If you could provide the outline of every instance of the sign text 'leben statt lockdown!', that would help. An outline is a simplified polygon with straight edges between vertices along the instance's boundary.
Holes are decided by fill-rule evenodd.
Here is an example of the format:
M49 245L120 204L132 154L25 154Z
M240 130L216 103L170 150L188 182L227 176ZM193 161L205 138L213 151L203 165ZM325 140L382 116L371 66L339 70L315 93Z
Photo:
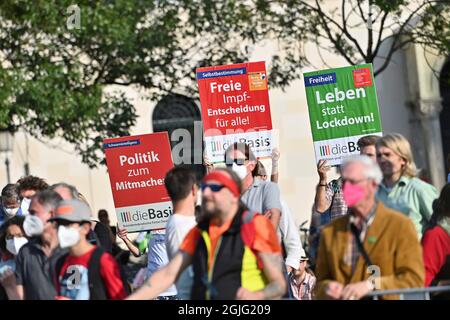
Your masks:
M257 157L267 157L271 155L273 145L271 116L269 102L267 76L264 62L252 62L246 63L212 67L198 68L196 72L202 110L202 115L206 155L210 161L215 163L224 161L224 153L228 146L236 142L243 142L248 144L252 149Z
M165 175L173 166L170 147L167 132L123 137L103 140L103 143L117 217L119 226L125 228L130 232L160 229L164 228L169 217L173 212L172 205L164 184Z
M359 154L357 143L358 139L367 135L382 135L381 121L378 106L375 83L371 63L361 65L304 73L304 80L313 139L316 158L317 161L324 159L331 165L339 165L345 157L355 154Z

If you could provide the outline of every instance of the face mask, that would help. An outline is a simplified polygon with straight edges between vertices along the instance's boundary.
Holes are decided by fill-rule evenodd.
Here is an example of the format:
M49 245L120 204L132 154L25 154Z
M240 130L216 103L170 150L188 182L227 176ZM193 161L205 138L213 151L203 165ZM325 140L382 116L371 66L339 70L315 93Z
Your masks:
M19 208L4 208L4 211L7 218L11 218L15 216L16 216L17 212L18 212Z
M27 243L29 241L24 237L15 237L12 239L7 239L6 242L6 248L9 252L15 256L17 255L21 247Z
M242 180L246 177L248 173L247 174L247 169L245 165L239 165L235 163L232 164L232 169L239 177Z
M362 200L363 200L366 194L365 189L358 185L354 185L348 182L345 182L342 190L344 199L348 207L353 207Z
M59 226L58 231L58 237L59 243L61 248L66 248L71 247L77 244L80 240L80 236L78 228L73 228L66 226Z
M21 210L24 215L28 215L29 211L28 212L29 208L29 207L31 203L31 199L27 198L23 198L22 202L21 203Z
M44 229L44 225L42 221L37 216L31 215L27 215L24 220L23 227L25 233L28 237L32 237L41 235L42 234Z

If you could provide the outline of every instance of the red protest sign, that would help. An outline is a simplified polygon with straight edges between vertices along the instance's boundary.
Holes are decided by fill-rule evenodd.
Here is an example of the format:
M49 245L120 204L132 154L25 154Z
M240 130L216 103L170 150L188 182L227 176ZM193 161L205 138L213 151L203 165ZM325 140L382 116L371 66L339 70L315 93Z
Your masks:
M105 139L103 143L117 217L120 226L131 232L136 231L151 230L164 228L168 218L172 213L172 205L164 184L165 175L173 166L169 141L167 132L123 137L111 139Z
M224 152L228 146L235 142L244 142L249 144L256 156L261 157L270 156L272 149L272 126L268 92L267 76L264 62L252 62L248 63L199 68L196 72L201 104L206 153L211 162L223 162Z

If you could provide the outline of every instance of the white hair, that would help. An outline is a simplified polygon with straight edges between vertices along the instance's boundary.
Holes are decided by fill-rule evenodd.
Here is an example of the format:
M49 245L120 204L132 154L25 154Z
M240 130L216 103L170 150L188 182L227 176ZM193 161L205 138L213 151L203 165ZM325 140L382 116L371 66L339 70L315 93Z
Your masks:
M351 156L344 159L341 165L341 172L349 165L353 163L359 163L363 164L366 168L364 172L366 178L374 180L377 184L380 184L382 180L383 176L381 170L376 162L369 157L365 155L353 155L355 156Z

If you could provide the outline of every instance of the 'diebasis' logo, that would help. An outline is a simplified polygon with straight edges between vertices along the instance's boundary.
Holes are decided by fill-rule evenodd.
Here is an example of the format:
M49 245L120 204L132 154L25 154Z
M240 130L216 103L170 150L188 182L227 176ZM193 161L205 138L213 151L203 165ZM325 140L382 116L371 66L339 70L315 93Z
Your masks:
M251 149L255 148L266 147L270 146L271 141L269 137L260 137L258 138L253 139L247 138L229 139L225 140L225 142L220 140L218 141L210 141L211 149L214 152L222 152L224 151L231 145L235 142L243 143L247 144Z
M156 219L168 218L169 216L173 214L172 209L170 206L169 208L162 210L157 210L153 208L150 208L146 211L142 211L138 210L134 212L129 211L125 211L120 213L120 216L123 222L126 223L142 221L150 221Z
M326 156L343 154L347 154L360 151L360 149L354 141L348 141L346 144L340 143L323 145L319 146L319 150L320 156Z

